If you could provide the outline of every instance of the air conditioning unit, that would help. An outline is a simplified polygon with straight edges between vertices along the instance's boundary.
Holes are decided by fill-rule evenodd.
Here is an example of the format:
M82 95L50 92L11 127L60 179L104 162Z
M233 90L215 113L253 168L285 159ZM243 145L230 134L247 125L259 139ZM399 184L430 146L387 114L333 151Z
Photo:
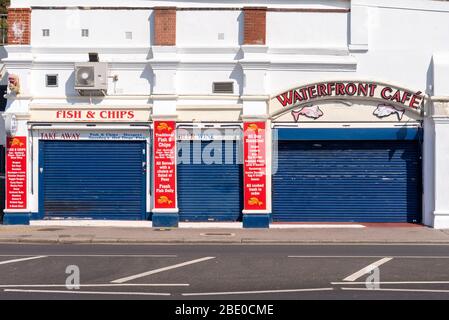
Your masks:
M92 62L87 62L85 63L75 63L75 90L77 90L80 95L85 96L104 96L107 94L108 84L108 63Z

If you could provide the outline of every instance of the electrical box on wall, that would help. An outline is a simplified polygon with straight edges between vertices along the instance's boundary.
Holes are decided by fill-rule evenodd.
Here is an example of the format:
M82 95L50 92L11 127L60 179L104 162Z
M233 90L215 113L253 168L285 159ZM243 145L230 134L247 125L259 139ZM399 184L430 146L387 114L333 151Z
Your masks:
M107 94L108 84L108 63L92 62L88 62L84 63L75 63L75 89L80 95L85 96L104 96Z

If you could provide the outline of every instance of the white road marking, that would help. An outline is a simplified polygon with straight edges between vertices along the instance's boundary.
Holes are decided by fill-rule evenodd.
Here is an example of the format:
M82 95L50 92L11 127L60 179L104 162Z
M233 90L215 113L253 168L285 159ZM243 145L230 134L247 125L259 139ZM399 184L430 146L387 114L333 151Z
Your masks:
M107 254L101 255L87 255L83 254L77 255L64 255L60 254L62 255L47 255L44 257L98 257L103 258L101 257L122 258L170 258L174 258L179 257L176 255L163 255L165 254L157 255L105 255ZM30 255L0 255L0 257L25 257Z
M214 259L216 258L214 257L205 257L203 258L194 260L162 268L153 270L146 272L119 279L110 282L113 283L124 283L133 280L151 275L162 272L182 267Z
M72 294L99 295L122 295L145 296L169 296L172 294L168 293L158 293L136 292L113 292L85 291L74 291L52 290L35 290L13 289L4 289L4 292L28 293L43 293L50 294L48 293L65 294Z
M416 292L439 293L449 293L449 290L442 290L422 289L392 289L382 288L378 289L358 288L341 288L342 290L351 291L381 291L400 292Z
M449 243L445 242L441 242L436 241L427 243L409 242L373 242L350 242L346 241L332 242L319 242L315 241L303 242L293 242L275 243L273 239L273 243L270 243L270 245L289 246L300 246L304 247L311 246L321 247L328 246L333 246L356 247L391 247L424 246L422 247L431 246L443 246L441 247L449 246ZM266 243L259 243L255 242L250 245L266 245Z
M180 222L179 224L179 228L181 229L185 228L186 229L206 229L210 228L215 229L242 229L243 227L243 223L241 222Z
M271 224L269 228L272 229L357 229L366 228L366 227L362 225L352 224Z
M255 294L259 294L280 293L285 293L306 292L327 291L332 291L335 289L331 288L316 288L312 289L296 289L278 290L274 290L252 291L247 291L225 292L220 292L198 293L187 293L181 294L184 296L207 296L228 295L236 295Z
M152 221L126 221L104 220L36 220L34 221L30 221L30 225L32 226L47 227L51 226L66 227L115 227L138 228L152 228Z
M384 258L379 260L356 272L342 280L345 281L350 281L352 282L358 279L364 275L369 273L387 262L391 261L394 258L390 257L386 257Z
M386 256L323 256L303 255L291 255L293 256L288 256L288 258L308 258L306 259L315 258L383 258ZM449 256L390 256L391 258L398 259L449 259Z
M98 287L187 287L191 284L81 284L78 286L89 288L89 287L93 288ZM35 284L31 285L0 285L0 288L65 288L68 286L64 284L63 285L57 284Z
M386 281L382 282L370 282L368 283L373 285L376 284L380 285L389 284L393 285L394 284L449 284L449 281ZM367 283L365 282L331 282L332 285L364 285Z
M94 227L116 227L139 228L152 228L153 226L151 221L126 221L104 220L42 220L30 221L30 226L45 227ZM324 229L345 228L358 229L367 227L360 224L296 224L277 223L270 225L270 229ZM241 222L179 222L179 228L192 229L216 228L229 229L241 229L243 225Z
M30 257L18 259L3 261L0 262L0 265L3 265L13 263L26 261L39 259L48 257L46 256L33 256L35 257Z

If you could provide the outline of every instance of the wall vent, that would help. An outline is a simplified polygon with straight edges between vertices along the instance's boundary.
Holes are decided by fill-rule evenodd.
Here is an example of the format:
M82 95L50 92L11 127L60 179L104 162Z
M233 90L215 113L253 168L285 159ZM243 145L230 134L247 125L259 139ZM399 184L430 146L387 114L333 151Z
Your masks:
M58 75L46 75L46 86L49 87L58 87Z
M213 93L218 94L230 94L234 93L234 83L232 82L214 82L213 85Z

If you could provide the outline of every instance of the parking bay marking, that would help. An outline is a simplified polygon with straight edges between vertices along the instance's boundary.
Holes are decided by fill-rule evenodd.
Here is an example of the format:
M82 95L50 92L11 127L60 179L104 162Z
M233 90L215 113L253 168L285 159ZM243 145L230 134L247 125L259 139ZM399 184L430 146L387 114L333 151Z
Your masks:
M5 261L1 261L0 264L0 265L4 265L7 264L20 262L34 260L48 257L46 256L33 256L35 257L30 257L18 259L9 260Z
M342 280L345 281L353 282L355 281L364 275L369 273L387 262L391 261L394 258L390 257L386 257L384 258L379 260L356 272L352 274L344 279Z
M225 292L220 292L198 293L183 293L182 296L210 296L231 295L235 295L256 294L260 294L281 293L290 293L309 292L328 291L332 291L335 289L331 288L314 288L312 289L297 289L275 290L271 290L251 291L247 291Z
M393 285L398 284L396 285L407 284L449 284L449 281L382 281L378 282L370 282L368 283L373 285L376 284L380 285L389 284ZM366 285L366 282L331 282L332 285Z
M98 255L90 254L92 255L86 254L76 254L70 255L64 254L50 255L45 255L45 257L90 257L97 258L95 257L102 258L104 257L109 258L107 257L114 258L175 258L179 256L175 255L169 255L165 254L155 255L124 255L114 254L110 255L106 254L96 254ZM30 255L28 255L0 255L0 257L26 257Z
M97 295L122 295L145 296L170 296L170 293L158 293L136 292L112 292L104 291L106 292L84 291L74 291L52 290L35 290L15 289L4 289L4 292L28 293L32 293L63 294L74 294Z
M160 283L162 284L80 284L79 287L91 288L100 287L187 287L191 284L166 284ZM0 285L0 289L2 288L6 289L11 288L66 288L68 285L54 284L34 284L30 285L22 284L20 285Z
M330 256L310 255L290 255L292 256L288 256L288 258L303 258L312 259L310 258L324 259L328 258L331 259L340 258L344 259L371 258L383 258L386 256L347 256L341 255L343 256L334 255ZM449 259L449 256L388 256L395 259Z
M177 264L170 266L153 270L146 272L122 278L112 281L110 282L113 283L119 284L122 283L129 282L129 281L144 277L158 273L178 268L198 263L206 261L213 259L215 259L215 257L205 257L199 259L188 261L183 263Z
M348 291L370 291L374 292L378 291L391 292L406 292L425 293L449 293L449 290L428 289L397 289L381 288L377 289L363 288L341 288L341 290Z

